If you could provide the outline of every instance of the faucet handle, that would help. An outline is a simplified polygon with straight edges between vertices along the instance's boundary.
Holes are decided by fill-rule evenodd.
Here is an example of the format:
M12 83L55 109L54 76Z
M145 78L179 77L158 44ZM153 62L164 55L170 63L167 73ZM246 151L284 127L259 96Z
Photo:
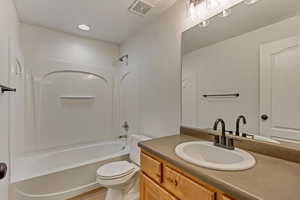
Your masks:
M227 149L234 150L235 148L234 143L234 139L232 138L227 138Z

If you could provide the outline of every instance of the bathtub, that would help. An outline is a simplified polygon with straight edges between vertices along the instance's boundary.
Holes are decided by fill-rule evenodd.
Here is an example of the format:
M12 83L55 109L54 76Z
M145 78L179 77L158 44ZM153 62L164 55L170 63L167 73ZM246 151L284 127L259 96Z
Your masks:
M65 150L43 153L37 155L24 157L17 159L13 165L16 168L12 169L11 178L11 185L10 194L12 200L64 200L99 187L99 186L96 182L96 170L102 165L112 161L128 159L128 149L125 144L122 142L113 141L73 148Z

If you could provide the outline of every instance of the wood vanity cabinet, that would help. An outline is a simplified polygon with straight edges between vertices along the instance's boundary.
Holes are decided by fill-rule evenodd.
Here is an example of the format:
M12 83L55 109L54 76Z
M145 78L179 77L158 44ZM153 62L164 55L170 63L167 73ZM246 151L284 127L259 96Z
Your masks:
M142 151L141 156L141 169L140 196L140 200L235 200L221 191L182 171L171 164L148 152Z
M162 181L162 162L158 161L155 159L151 157L144 153L141 154L142 171L148 176L158 183L161 183Z
M141 190L140 195L142 200L177 200L177 199L165 190L162 188L152 180L142 173L141 175L141 179L140 184Z

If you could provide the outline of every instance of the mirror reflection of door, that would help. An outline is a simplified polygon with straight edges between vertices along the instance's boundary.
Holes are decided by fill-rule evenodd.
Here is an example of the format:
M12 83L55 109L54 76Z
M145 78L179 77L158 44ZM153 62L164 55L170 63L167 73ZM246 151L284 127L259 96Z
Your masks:
M300 141L300 65L300 46L299 42L300 36L297 36L265 44L261 46L261 64L260 68L261 72L260 77L261 75L261 118L260 129L262 134L279 140L296 140Z

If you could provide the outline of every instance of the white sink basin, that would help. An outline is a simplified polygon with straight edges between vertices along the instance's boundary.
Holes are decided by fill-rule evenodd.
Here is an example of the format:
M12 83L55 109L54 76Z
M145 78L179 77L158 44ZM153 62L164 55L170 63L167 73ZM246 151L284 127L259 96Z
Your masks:
M254 166L256 162L253 156L247 152L240 149L229 150L214 146L211 142L198 141L189 142L180 144L176 147L175 151L177 155L184 160L193 164L203 167L211 169L229 171L234 171L245 170L250 168Z

